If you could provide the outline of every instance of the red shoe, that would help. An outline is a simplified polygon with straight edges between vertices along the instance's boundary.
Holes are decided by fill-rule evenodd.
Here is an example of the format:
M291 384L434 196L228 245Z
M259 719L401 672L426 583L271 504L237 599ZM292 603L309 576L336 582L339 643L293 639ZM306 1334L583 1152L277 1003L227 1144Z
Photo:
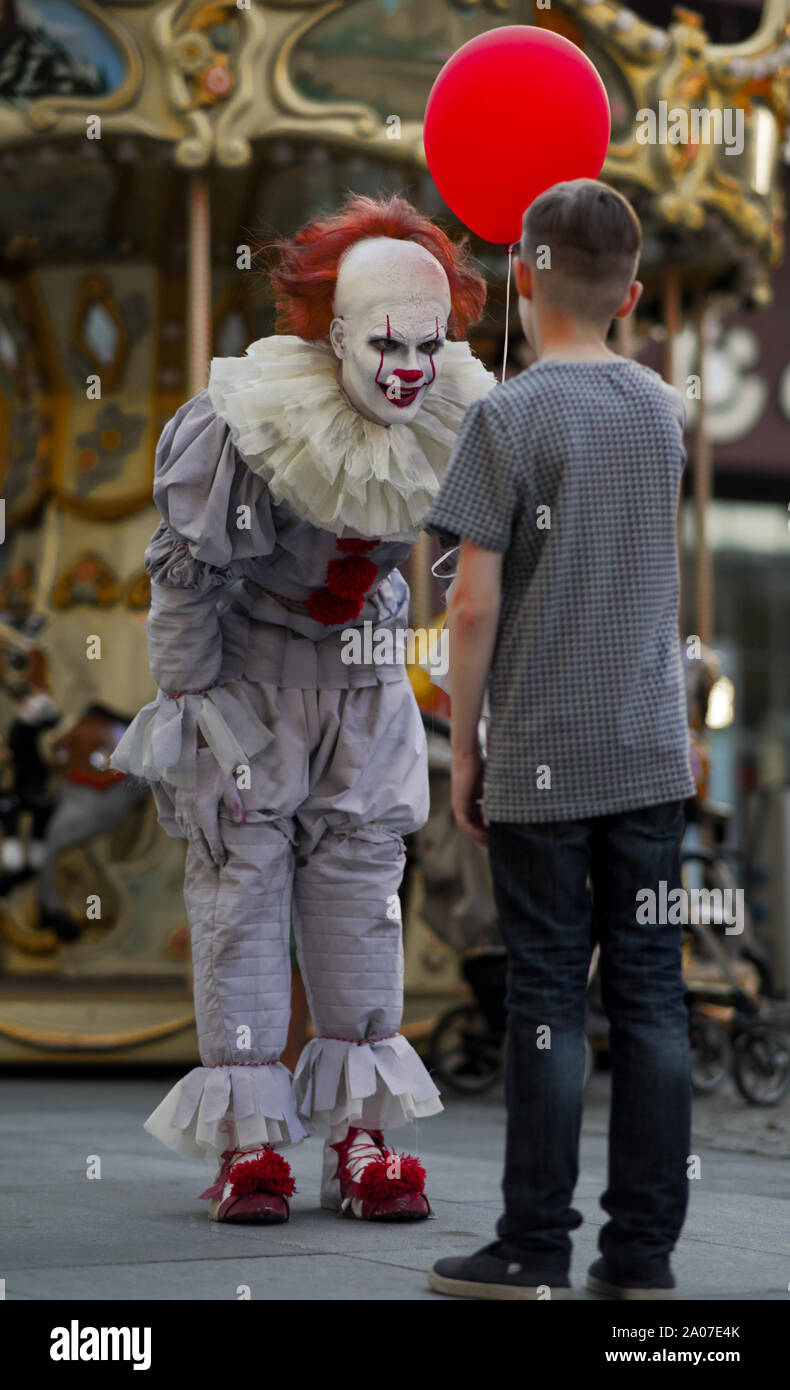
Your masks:
M222 1155L220 1168L215 1182L200 1195L201 1199L209 1199L208 1215L211 1220L240 1223L273 1224L289 1221L289 1198L296 1188L289 1164L282 1156L267 1145L253 1151L227 1150Z
M337 1153L337 1163L333 1174L330 1163L325 1171L328 1182L323 1198L327 1196L331 1186L339 1189L341 1214L372 1221L411 1221L424 1219L431 1215L431 1208L424 1193L425 1169L417 1158L387 1149L381 1131L368 1131L352 1127L343 1141L326 1146Z

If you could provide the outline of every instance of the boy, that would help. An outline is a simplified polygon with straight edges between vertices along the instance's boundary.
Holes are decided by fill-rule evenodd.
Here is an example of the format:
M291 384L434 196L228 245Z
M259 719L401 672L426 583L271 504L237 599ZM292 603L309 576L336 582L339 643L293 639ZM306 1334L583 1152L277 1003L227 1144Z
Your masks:
M522 327L539 361L470 407L425 529L462 548L449 610L452 706L453 808L461 828L489 849L500 927L508 949L507 1131L503 1213L495 1242L468 1258L441 1259L429 1277L439 1292L478 1298L570 1298L570 1233L583 1219L571 1205L577 1174L583 1086L586 982L592 944L600 941L602 994L610 1022L612 1085L608 1186L600 1201L608 1216L586 1286L611 1298L673 1298L670 1258L686 1213L690 1118L689 1052L679 924L645 922L644 891L679 886L685 799L693 794L678 626L679 582L675 527L684 457L682 400L655 372L606 348L611 319L631 313L643 288L634 278L641 245L641 225L627 201L605 184L582 179L553 186L527 210L515 271ZM491 697L484 793L477 729L486 684Z

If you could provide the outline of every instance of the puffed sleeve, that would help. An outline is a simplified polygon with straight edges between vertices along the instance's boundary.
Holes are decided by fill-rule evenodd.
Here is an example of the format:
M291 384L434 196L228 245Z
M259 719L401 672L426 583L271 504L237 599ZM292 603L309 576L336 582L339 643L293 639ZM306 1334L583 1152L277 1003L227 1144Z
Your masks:
M277 541L266 484L249 470L233 446L228 427L213 411L205 391L181 408L163 429L156 452L154 500L163 517L146 550L146 569L151 581L151 604L147 624L150 666L160 691L157 699L141 710L112 754L111 766L151 781L186 787L195 786L198 729L226 773L251 760L271 741L271 733L257 718L238 684L216 685L222 665L221 633L217 605L222 590L241 575L240 560L271 553Z
M182 406L165 426L157 446L153 498L167 526L186 544L193 558L215 568L223 568L235 560L264 556L272 552L276 539L268 490L264 481L251 471L235 449L227 423L213 411L207 389Z

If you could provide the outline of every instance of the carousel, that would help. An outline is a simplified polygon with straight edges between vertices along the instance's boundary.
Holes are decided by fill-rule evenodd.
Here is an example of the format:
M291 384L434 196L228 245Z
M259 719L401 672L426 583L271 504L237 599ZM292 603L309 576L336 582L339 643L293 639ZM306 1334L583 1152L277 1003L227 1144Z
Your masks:
M656 27L614 0L390 0L110 0L6 0L0 20L0 453L3 468L0 609L2 780L0 790L0 1062L187 1062L197 1055L189 976L189 940L182 894L184 845L161 832L149 793L109 768L108 756L134 712L154 696L144 632L149 593L142 555L159 517L151 502L154 450L161 429L180 404L203 388L212 355L241 355L250 341L273 332L273 309L259 254L270 242L354 193L401 192L458 238L464 230L443 203L428 172L421 134L426 98L442 63L466 40L503 24L536 24L568 37L592 59L606 86L613 118L603 177L630 196L644 224L643 296L636 322L621 321L618 351L650 359L689 396L696 541L695 631L704 645L711 637L712 580L704 527L713 474L701 383L707 314L769 304L772 272L783 256L782 155L788 106L789 0L766 0L754 36L732 47L711 44L698 15L676 8L667 29ZM447 801L438 796L426 836L444 854L444 869L424 875L415 852L404 890L407 1007L404 1031L419 1042L439 1012L463 992L458 953L433 926L449 913L466 926L487 914L478 876L466 882L449 839ZM475 351L498 372L509 326L511 373L529 364L519 333L503 250L471 239L490 288L487 315L470 337ZM411 560L412 625L427 627L440 617L434 542L423 536ZM669 125L699 110L742 112L742 141L671 140ZM441 716L444 697L415 670L414 685L426 711ZM645 110L657 114L653 137L640 138Z

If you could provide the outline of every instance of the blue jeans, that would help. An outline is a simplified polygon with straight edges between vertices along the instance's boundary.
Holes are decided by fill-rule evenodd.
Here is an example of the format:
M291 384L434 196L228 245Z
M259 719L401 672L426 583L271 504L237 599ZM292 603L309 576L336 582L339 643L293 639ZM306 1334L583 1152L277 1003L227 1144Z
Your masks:
M578 1174L578 1146L582 1111L587 975L593 944L599 941L602 998L610 1024L611 1088L608 1183L600 1203L610 1218L600 1232L599 1247L615 1273L647 1275L665 1270L686 1213L691 1100L688 1019L681 969L681 926L669 924L639 925L637 892L667 883L667 892L680 885L680 844L686 819L682 800L585 820L527 824L492 822L489 828L489 850L500 928L508 950L507 1133L503 1189L506 1208L496 1227L503 1255L557 1274L568 1272L571 1249L570 1233L583 1219L571 1205Z

